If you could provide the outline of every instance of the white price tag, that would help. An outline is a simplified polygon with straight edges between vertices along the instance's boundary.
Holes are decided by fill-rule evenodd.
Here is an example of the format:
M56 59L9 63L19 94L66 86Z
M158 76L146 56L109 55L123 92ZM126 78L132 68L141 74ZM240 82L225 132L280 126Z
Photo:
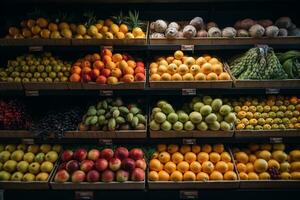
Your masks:
M34 139L30 138L23 138L22 141L23 144L31 145L34 144Z
M180 199L198 199L198 191L194 190L181 190L180 193Z
M112 145L113 143L112 139L99 139L99 144L104 145Z
M192 139L183 139L182 143L188 145L192 145L196 144L196 139L190 138Z
M105 46L101 46L101 50L105 49L109 49L109 50L113 51L113 46L111 45L107 46L109 45Z
M33 90L35 91L27 90L25 92L26 97L27 96L39 96L39 91L37 91Z
M183 96L196 95L196 89L182 89L182 94Z
M181 45L181 50L184 51L194 51L194 45Z
M75 200L93 200L94 196L94 195L93 191L75 191Z
M100 90L100 95L103 96L113 96L113 91L111 90Z
M43 46L30 46L29 48L29 52L39 52L43 51Z
M280 93L280 89L276 88L266 88L266 94L279 94Z
M281 137L271 137L270 139L270 143L283 143L283 138Z

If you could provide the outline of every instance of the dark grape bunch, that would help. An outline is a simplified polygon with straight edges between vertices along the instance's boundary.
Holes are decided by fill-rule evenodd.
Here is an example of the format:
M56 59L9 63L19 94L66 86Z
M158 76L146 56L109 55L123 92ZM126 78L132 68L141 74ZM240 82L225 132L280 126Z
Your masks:
M274 167L272 167L268 169L268 173L270 174L272 180L273 179L280 179L281 177L280 178L280 173L278 169Z
M54 136L59 139L64 137L64 133L65 131L76 130L77 126L81 119L81 113L79 108L71 108L73 109L68 109L61 111L55 110L57 111L50 111L46 113L43 117L34 122L31 130L35 136L46 138L51 134L54 133Z
M0 103L0 129L5 130L25 130L29 129L31 125L31 121L25 107L25 105L20 102L16 100L12 100L6 101L1 100Z

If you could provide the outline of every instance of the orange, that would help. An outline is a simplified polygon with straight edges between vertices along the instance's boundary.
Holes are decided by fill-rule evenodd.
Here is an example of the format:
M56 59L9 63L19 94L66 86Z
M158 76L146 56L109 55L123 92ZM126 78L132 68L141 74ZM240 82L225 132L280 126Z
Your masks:
M260 180L269 180L271 178L269 173L267 172L263 172L258 175Z
M108 69L112 70L116 68L116 64L114 62L110 61L106 63L105 67Z
M176 73L172 75L171 80L176 81L181 81L182 80L182 76L178 73Z
M252 154L250 155L249 156L249 162L254 163L257 158L256 155Z
M183 173L184 173L189 170L189 163L185 161L180 162L177 166L177 170Z
M166 59L166 60L168 63L168 64L172 63L175 58L172 56L168 56Z
M161 80L165 81L169 81L173 78L172 77L169 73L163 73L161 76Z
M242 163L239 163L235 166L237 166L238 173L239 171L240 173L243 172L247 172L247 168L246 165Z
M174 152L176 153L172 154L172 158L171 156L172 161L176 164L181 163L179 162L183 161L184 158L182 154L178 152Z
M118 67L122 70L125 68L129 67L128 66L127 62L125 60L121 60L123 61L119 62Z
M176 59L171 62L175 64L178 66L179 66L183 63L181 62L183 61L179 60Z
M169 181L170 176L169 175L166 171L162 170L161 171L160 170L158 174L159 178L159 181Z
M237 174L235 172L231 171L227 171L224 175L224 180L237 180Z
M182 145L180 149L180 153L184 154L183 155L188 152L191 152L191 148L190 145Z
M210 60L209 58L209 63L213 64L211 65L218 64L219 64L219 62L217 58L211 58Z
M236 158L236 159L238 162L246 164L249 160L248 155L244 152L238 152L238 154L237 152L235 156Z
M200 172L201 170L201 164L199 162L195 161L193 161L190 165L190 170L196 174Z
M77 74L80 75L81 73L81 68L78 66L73 66L71 70L71 71L73 74Z
M229 162L227 163L228 169L229 171L233 171L234 170L234 166L233 163Z
M167 162L164 166L164 170L168 173L170 174L176 170L176 164L172 162L168 161L170 162Z
M159 176L157 172L155 171L150 171L148 175L148 179L151 181L158 181L159 180Z
M149 166L150 170L159 172L160 171L162 170L162 166L161 162L157 159L152 159L149 164Z
M247 163L246 166L247 173L255 171L254 170L254 165L251 163Z
M191 162L196 161L197 157L195 153L191 152L187 152L184 157L185 161L189 162L187 163L193 163Z
M207 62L204 57L200 56L202 57L200 57L196 60L196 64L200 66L201 66L205 63Z
M154 68L158 68L158 64L154 62L153 61L150 65L150 69ZM126 62L126 64L127 64L127 63Z
M127 62L128 66L134 69L136 66L136 62L132 60L128 60Z
M120 32L124 33L125 35L128 31L128 26L124 24L121 24L119 28Z
M212 149L211 145L207 144L204 144L202 147L202 151L208 153L209 153L213 150Z
M176 59L178 59L179 60L183 58L184 54L182 51L178 50L174 53L175 60Z
M157 72L161 75L165 73L167 73L168 69L167 66L163 65L159 65L158 70L157 68Z
M168 153L172 154L176 152L178 152L179 148L179 146L175 144L171 144L167 146L169 147L167 149Z
M213 151L218 153L221 154L224 150L224 145L222 144L217 144L213 145Z
M158 157L159 161L164 164L164 163L168 163L166 162L170 161L170 154L167 152L161 152Z
M211 152L209 155L210 159L211 162L215 163L219 162L221 158L219 154L215 152Z
M183 180L183 176L181 172L176 170L176 171L173 172L170 177L170 181L173 181L178 182Z
M204 163L203 161L202 167L202 171L209 174L214 170L214 164L213 163L209 161L205 161Z
M158 158L159 152L157 152L157 151L153 153L151 157L151 159Z
M216 73L212 72L210 73L206 76L207 81L208 80L218 80L218 75Z
M196 181L196 177L195 173L194 173L191 171L186 171L183 176L183 180L186 181Z
M121 62L123 58L121 54L117 53L118 54L114 54L112 57L112 61L116 63L117 62Z
M196 180L199 181L208 181L209 179L209 175L207 173L203 172L199 172L196 177Z
M198 145L192 145L192 152L196 154L197 154L201 151L201 147Z
M212 72L212 65L209 63L204 63L201 67L201 71L205 74L207 75Z
M79 75L75 73L73 73L70 77L70 81L73 82L79 82L81 79L80 75Z
M229 153L228 152L224 152L222 153L221 154L221 160L227 163L230 162L231 162L231 157Z
M116 68L112 70L111 75L117 78L120 78L122 75L122 71L118 68Z
M227 172L228 171L228 167L227 163L223 161L221 161L217 162L217 164L215 165L215 169L220 172L223 173Z
M248 180L259 180L259 176L254 172L250 172L249 174L248 172Z
M213 64L212 66L212 70L215 74L219 75L223 72L223 68L222 64L216 63L218 64Z
M240 172L242 173L239 173L239 176L241 180L248 180L248 174L244 172Z
M152 81L160 81L161 80L161 76L158 74L152 74L150 78Z
M221 173L217 171L213 171L210 175L210 180L223 180L223 176L222 173Z
M123 67L123 71L122 69L123 74L128 74L133 75L134 73L134 69L130 67L125 67L124 69Z
M205 152L200 152L197 157L197 160L201 163L202 163L209 160L209 154Z
M150 71L151 76L152 75L158 73L158 68L151 68Z
M200 72L201 73L197 73L194 77L195 80L201 80L199 81L203 80L206 80L206 75L205 74Z
M260 147L261 150L265 150L270 151L272 150L272 145L270 144L261 144Z

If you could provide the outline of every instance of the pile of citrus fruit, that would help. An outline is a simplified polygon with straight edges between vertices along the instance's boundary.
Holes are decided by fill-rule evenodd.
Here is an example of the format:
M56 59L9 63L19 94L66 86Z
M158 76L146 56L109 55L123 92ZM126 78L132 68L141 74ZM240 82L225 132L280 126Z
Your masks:
M149 164L149 168L150 170L148 176L149 181L173 181L177 182L184 181L203 181L214 180L218 181L225 180L237 180L237 175L234 171L234 166L229 152L225 151L223 144L215 144L213 145L205 144L201 146L199 145L184 145L180 146L175 144L165 145L167 144L159 144L157 147L157 151L153 154Z

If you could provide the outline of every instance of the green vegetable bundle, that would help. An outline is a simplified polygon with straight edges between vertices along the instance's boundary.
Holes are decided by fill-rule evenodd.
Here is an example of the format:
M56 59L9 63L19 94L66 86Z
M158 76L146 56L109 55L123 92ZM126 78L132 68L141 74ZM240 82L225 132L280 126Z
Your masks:
M300 51L296 51L292 50L284 53L280 53L276 54L285 71L288 75L288 78L293 79L299 79L300 77Z
M257 48L252 48L242 55L235 58L229 62L229 66L232 73L235 78L243 80L248 79L260 80L279 79L284 79L289 78L287 74L280 63L274 52L272 48L268 48L255 47Z

